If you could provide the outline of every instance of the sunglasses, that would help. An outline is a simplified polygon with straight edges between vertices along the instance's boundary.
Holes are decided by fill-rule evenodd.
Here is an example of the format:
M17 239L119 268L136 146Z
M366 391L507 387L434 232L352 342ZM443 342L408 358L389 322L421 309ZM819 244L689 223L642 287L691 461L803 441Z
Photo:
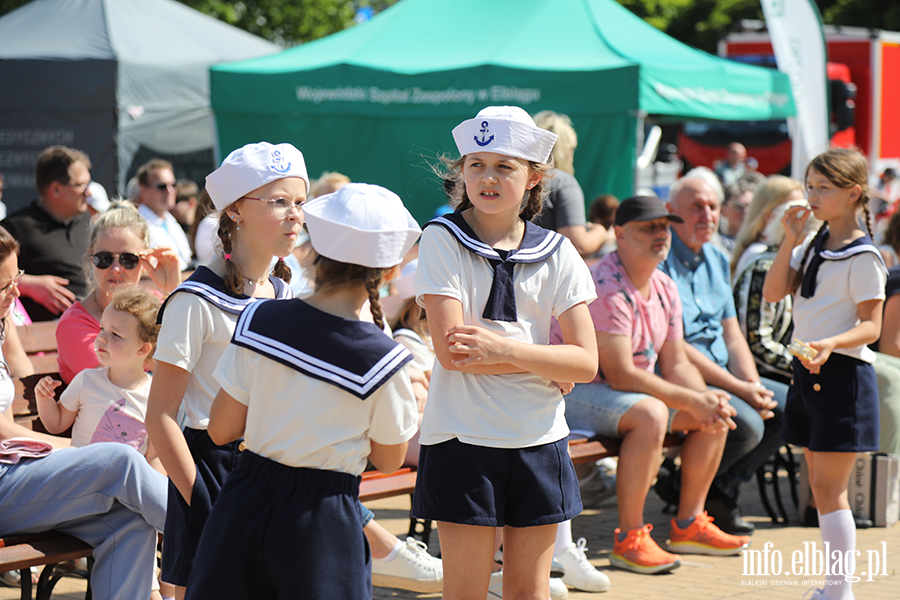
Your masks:
M153 183L153 187L158 190L163 191L168 189L169 188L175 189L175 183L158 182L154 184Z
M132 270L138 266L140 262L140 257L132 253L124 253L116 254L106 251L102 251L92 254L92 262L97 268L105 270L111 267L115 259L118 258L119 263L125 270Z

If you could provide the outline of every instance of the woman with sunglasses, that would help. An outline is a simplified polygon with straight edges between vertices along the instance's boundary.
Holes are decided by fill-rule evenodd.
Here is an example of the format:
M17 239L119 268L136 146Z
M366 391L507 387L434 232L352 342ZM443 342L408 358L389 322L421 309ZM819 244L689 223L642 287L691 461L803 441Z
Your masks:
M0 531L7 535L34 533L54 529L70 534L94 547L94 564L91 576L92 597L98 600L129 600L148 597L152 576L151 565L155 559L158 533L164 526L166 495L165 480L133 449L124 444L97 444L81 448L68 448L70 440L47 435L26 428L0 413L0 443L15 438L28 438L35 443L44 442L58 450L40 457L0 462ZM5 319L19 293L16 284L21 276L18 266L18 242L0 226L0 324ZM13 401L14 387L8 374L13 368L0 352L0 406L6 406ZM131 568L135 565L146 565L148 568ZM0 341L4 332L0 325Z
M115 292L121 285L136 285L145 272L166 297L181 282L177 255L170 248L160 247L149 250L148 223L129 202L116 203L93 224L84 266L89 291L84 299L76 302L63 313L56 330L59 368L62 380L67 384L82 370L97 367L99 363L93 349L94 341L100 330L100 317Z

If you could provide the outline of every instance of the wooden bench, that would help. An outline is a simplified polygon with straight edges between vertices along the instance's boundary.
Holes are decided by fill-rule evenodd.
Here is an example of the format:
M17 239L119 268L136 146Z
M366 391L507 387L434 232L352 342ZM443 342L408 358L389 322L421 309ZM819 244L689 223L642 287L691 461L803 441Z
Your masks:
M33 587L31 573L31 566L43 566L36 589L36 600L49 600L56 583L65 575L75 574L88 579L85 599L90 600L91 596L89 573L93 562L91 546L69 535L54 531L32 534L0 537L0 572L19 571L21 579L21 600L31 600ZM66 571L57 569L60 563L81 558L88 558L88 571Z

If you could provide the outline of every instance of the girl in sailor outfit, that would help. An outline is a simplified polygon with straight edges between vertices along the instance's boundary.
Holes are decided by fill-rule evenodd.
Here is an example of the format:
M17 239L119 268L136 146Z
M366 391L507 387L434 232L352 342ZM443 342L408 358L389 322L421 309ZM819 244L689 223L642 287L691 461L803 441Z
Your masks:
M206 267L201 267L174 291L159 311L158 320L161 324L155 358L157 362L148 402L146 428L169 477L169 486L162 580L179 586L178 597L183 597L201 533L224 480L235 464L240 451L239 441L220 446L210 441L207 430L211 405L220 386L212 374L230 340L239 315L259 298L291 298L289 270L280 259L269 274L272 258L289 255L303 223L302 207L310 184L301 152L289 144L252 143L232 152L206 180L206 189L220 214L218 234L225 252ZM186 419L183 433L175 417L182 405Z
M417 408L408 373L409 351L385 335L378 289L397 274L397 266L422 232L396 195L381 187L350 183L338 191L309 202L304 208L315 258L315 293L303 300L257 303L247 308L238 320L233 339L213 374L222 387L213 404L208 431L213 441L224 444L245 436L246 449L222 489L203 534L186 598L265 598L358 599L371 598L372 591L368 549L358 501L359 477L370 460L380 471L391 472L401 466L408 441L417 430ZM374 323L359 318L368 299Z
M421 241L415 287L417 301L426 311L436 357L420 437L419 475L414 496L413 516L438 520L445 574L444 599L484 597L488 591L494 546L494 527L504 528L504 597L549 598L549 575L557 525L577 515L582 509L576 476L568 453L563 391L594 377L598 368L595 339L587 306L596 296L587 266L567 238L530 223L540 210L545 190L543 178L556 135L537 127L525 111L517 107L489 107L452 130L461 158L452 163L457 209L428 223ZM552 316L559 320L566 343L560 347L548 344Z
M876 376L873 369L874 353L866 346L879 338L887 270L871 238L871 218L868 207L867 169L865 158L853 149L831 149L812 160L806 172L809 207L791 207L783 218L785 235L762 290L767 301L776 303L788 293L793 293L794 337L812 347L815 356L795 357L782 434L783 441L804 447L811 488L817 505L823 542L830 545L832 556L826 558L832 566L826 588L814 591L813 598L833 600L853 599L850 580L854 566L848 561L856 546L855 524L847 499L848 481L857 453L879 450L879 413ZM810 213L825 222L815 235L802 240L801 233ZM867 234L859 226L859 209L864 210Z

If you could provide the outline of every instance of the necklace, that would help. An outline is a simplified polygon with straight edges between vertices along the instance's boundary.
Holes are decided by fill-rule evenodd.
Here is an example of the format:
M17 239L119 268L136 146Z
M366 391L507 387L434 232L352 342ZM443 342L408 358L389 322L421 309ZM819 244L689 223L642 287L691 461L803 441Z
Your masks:
M268 274L263 277L264 278L258 279L253 279L242 275L241 277L250 284L260 285L264 285L268 279Z

